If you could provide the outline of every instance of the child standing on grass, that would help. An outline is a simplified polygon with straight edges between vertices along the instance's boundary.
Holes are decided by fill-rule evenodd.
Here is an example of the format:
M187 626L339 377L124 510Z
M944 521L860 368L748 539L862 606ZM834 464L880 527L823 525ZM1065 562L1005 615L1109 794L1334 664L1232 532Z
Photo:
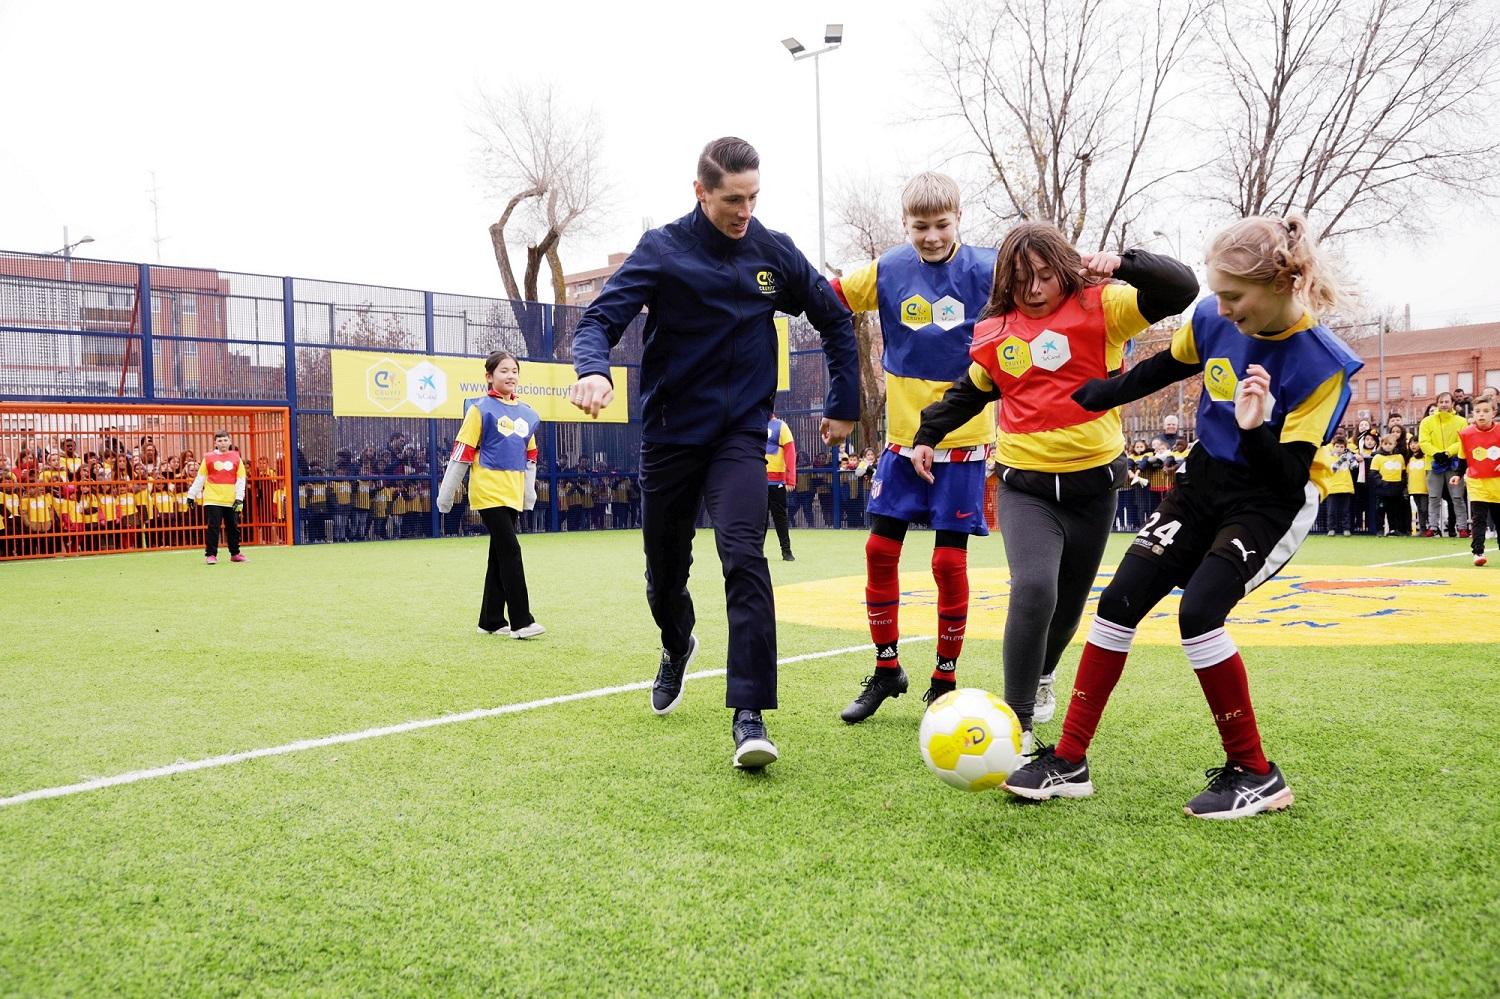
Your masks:
M1415 510L1414 533L1425 533L1429 527L1429 510L1426 481L1428 462L1422 451L1418 438L1411 434L1407 439L1408 458L1407 467L1407 491L1409 499L1409 510ZM1408 520L1413 519L1409 512Z
M1339 435L1321 449L1320 464L1325 470L1323 479L1325 522L1328 537L1332 537L1340 533L1350 536L1350 510L1355 490L1353 472L1360 462L1359 458L1348 451L1345 439ZM1423 487L1425 497L1425 481Z
M540 418L533 408L518 399L519 363L509 352L495 351L485 361L485 379L490 390L467 410L439 490L438 509L445 514L452 510L466 472L470 478L470 505L478 510L488 533L488 562L477 628L482 633L529 640L547 630L532 615L517 531L520 513L534 505L537 450L535 434Z
M1472 401L1473 424L1460 431L1463 460L1467 462L1466 490L1471 521L1470 539L1474 565L1482 566L1488 563L1483 551L1486 534L1491 524L1500 535L1500 425L1496 424L1496 399L1491 395L1481 395ZM1456 474L1450 480L1450 488L1462 486Z
M1175 586L1183 587L1178 621L1183 648L1205 695L1227 757L1224 765L1207 771L1208 787L1186 804L1185 813L1198 818L1233 819L1290 806L1294 797L1280 771L1263 753L1243 660L1224 626L1230 612L1242 598L1276 573L1292 557L1314 522L1320 493L1313 470L1319 448L1333 433L1349 399L1349 378L1363 363L1305 310L1334 308L1340 297L1301 216L1244 218L1216 235L1207 253L1207 282L1214 296L1201 301L1168 348L1118 378L1090 381L1073 396L1087 410L1100 411L1132 401L1195 374L1204 378L1197 419L1198 442L1189 455L1189 479L1170 493L1135 538L1103 594L1082 654L1060 741L1011 775L1004 786L1012 793L1031 800L1092 795L1087 752L1111 693L1121 675L1139 623Z
M246 483L246 472L238 451L232 449L229 431L219 430L214 435L214 449L207 454L188 493L189 498L202 502L206 527L205 550L205 564L216 565L221 524L226 532L231 562L240 563L248 560L240 551L240 532L238 518L244 499Z
M1370 533L1381 535L1381 522L1384 521L1386 536L1410 536L1410 516L1407 498L1406 459L1397 449L1399 438L1395 433L1387 433L1381 437L1380 448L1371 460L1371 472L1377 494L1380 511Z
M840 714L851 725L870 717L887 697L899 697L909 686L899 659L899 560L911 523L928 524L935 534L930 566L937 590L937 656L924 702L955 689L957 663L963 644L969 600L967 547L970 537L989 534L983 514L985 463L992 453L995 434L994 405L988 402L936 443L931 481L920 479L909 462L923 410L966 374L974 323L990 297L997 251L959 242L960 189L952 177L925 171L909 181L902 194L901 222L908 241L832 282L839 299L854 312L879 310L884 338L883 365L887 395L885 446L878 459L872 447L849 481L852 502L845 507L852 526L862 508L868 510L870 527L865 546L867 622L875 649L874 667L857 696Z

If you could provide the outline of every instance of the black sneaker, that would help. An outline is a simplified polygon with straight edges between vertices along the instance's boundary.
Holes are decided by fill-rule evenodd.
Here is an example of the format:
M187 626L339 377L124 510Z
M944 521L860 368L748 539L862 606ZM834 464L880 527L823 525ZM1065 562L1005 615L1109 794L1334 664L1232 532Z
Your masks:
M661 654L659 669L651 689L651 709L658 715L668 714L678 706L683 695L684 679L688 667L698 651L699 640L691 634L689 648L683 656L673 658L665 648Z
M1205 790L1189 801L1185 807L1185 814L1193 817L1224 820L1241 818L1262 812L1287 809L1293 802L1293 796L1278 767L1272 762L1269 774L1256 775L1239 764L1227 763L1223 766L1205 770L1209 783Z
M956 689L956 682L948 680L933 679L927 691L923 696L923 703L929 706L938 698L952 692Z
M908 690L909 682L904 670L898 667L894 672L887 670L877 670L863 680L863 690L841 713L840 718L850 724L858 723L873 715L883 701L888 698L899 697Z
M1029 800L1042 801L1057 797L1081 798L1091 795L1094 791L1086 759L1076 764L1068 762L1056 754L1053 747L1037 742L1032 759L1010 775L1002 786L1013 794Z
M737 709L733 717L732 732L736 745L733 761L734 767L742 769L760 769L778 760L777 748L767 735L766 729L760 710Z
M791 551L784 551L782 554L782 561L791 562L795 561L795 557Z

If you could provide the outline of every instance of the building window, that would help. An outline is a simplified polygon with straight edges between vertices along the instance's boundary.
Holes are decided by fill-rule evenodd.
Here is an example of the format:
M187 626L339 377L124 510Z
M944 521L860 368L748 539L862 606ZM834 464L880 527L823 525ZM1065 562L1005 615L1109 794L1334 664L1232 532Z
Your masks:
M1427 386L1428 380L1426 375L1414 375L1412 378L1412 396L1416 398L1422 398L1427 396Z
M1369 378L1365 380L1365 401L1373 401L1378 399L1378 380L1374 378Z
M1485 386L1500 388L1500 369L1488 369L1485 373Z
M1462 371L1457 373L1457 388L1467 393L1472 393L1474 389L1473 378L1473 373L1470 369L1469 371Z
M1386 384L1387 398L1391 400L1399 399L1401 395L1401 379L1397 376L1391 376L1386 379L1387 385Z
M1451 391L1451 376L1446 373L1434 375L1434 395L1439 395L1443 393Z
M181 299L183 315L197 315L197 297L193 295L185 296Z

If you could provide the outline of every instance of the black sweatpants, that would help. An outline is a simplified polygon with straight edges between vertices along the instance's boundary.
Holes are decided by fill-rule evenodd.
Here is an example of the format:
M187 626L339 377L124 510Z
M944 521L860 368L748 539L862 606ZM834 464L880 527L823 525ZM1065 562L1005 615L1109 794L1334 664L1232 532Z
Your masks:
M203 506L206 526L205 556L217 557L221 524L222 523L227 539L227 543L231 556L240 554L240 535L238 515L232 506L209 505Z
M1500 503L1475 500L1470 496L1468 506L1471 519L1470 531L1471 551L1476 556L1483 554L1487 530L1492 525L1500 535Z
M513 629L525 628L534 622L530 608L521 550L517 535L518 511L507 507L487 507L478 511L488 533L488 561L478 626L487 631L495 631L508 626Z
M999 488L998 518L1011 580L1003 647L1004 699L1025 723L1030 723L1040 677L1051 675L1078 626L1100 564L1116 510L1116 493L1112 490L1059 502L1012 488L1002 481Z
M763 430L733 434L703 445L642 442L640 478L648 605L661 634L662 647L674 656L686 653L696 618L687 586L692 559L693 526L700 507L706 502L723 571L728 623L726 705L733 708L768 709L777 707L776 640L772 587L764 547L767 511Z
M787 488L780 484L769 484L768 489L768 504L770 515L778 537L783 556L792 554L789 532L787 508Z

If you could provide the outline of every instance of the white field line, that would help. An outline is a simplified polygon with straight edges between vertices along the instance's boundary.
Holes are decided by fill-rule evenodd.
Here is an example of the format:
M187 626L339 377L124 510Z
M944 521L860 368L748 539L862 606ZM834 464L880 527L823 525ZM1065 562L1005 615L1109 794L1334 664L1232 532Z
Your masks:
M32 801L60 797L189 772L220 767L261 758L284 755L314 749L522 712L562 704L648 689L652 680L631 683L407 722L318 738L300 740L278 746L250 750L103 777L73 784L34 790L0 799L0 808ZM874 645L864 644L778 659L778 666L872 650ZM727 671L722 668L688 673L684 681L724 676ZM933 636L914 636L901 639L907 643L933 640Z
M1469 557L1471 553L1467 551L1462 551L1426 557L1373 564L1371 568L1397 566L1444 559L1462 556Z

